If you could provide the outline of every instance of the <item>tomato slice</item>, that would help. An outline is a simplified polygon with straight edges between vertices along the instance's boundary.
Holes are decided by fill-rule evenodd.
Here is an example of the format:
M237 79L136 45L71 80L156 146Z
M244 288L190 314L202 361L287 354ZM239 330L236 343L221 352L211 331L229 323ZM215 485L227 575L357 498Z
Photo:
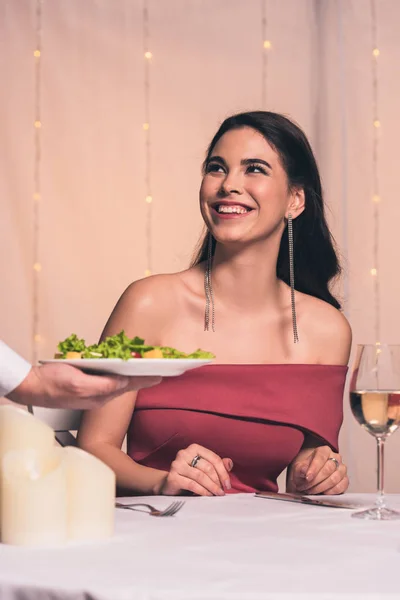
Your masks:
M142 358L141 354L137 352L133 352L131 353L132 357L133 358Z

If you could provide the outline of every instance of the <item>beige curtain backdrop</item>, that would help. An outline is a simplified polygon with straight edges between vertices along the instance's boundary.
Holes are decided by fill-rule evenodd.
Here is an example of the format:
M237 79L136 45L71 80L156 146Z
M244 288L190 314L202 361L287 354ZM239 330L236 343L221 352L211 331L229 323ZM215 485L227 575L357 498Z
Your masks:
M201 163L208 142L223 118L236 111L265 108L288 114L303 126L315 149L321 169L332 228L341 249L345 270L341 288L345 311L353 327L355 343L374 342L373 251L373 128L371 0L267 0L267 37L273 45L268 53L267 78L263 81L262 46L262 1L252 0L149 0L150 95L151 171L153 203L152 236L153 272L170 272L186 267L202 227L197 202ZM42 195L38 233L40 262L39 309L40 357L51 357L58 341L73 332L95 342L120 294L130 282L144 276L146 265L145 134L142 127L145 114L142 0L43 0L41 129L42 151L40 166ZM2 74L0 96L0 253L0 336L29 360L32 356L34 105L35 0L0 0L0 66ZM397 150L399 134L400 1L376 0L379 56L379 175L381 190L379 241L381 342L400 342L400 323L398 313L398 227L400 207L397 197ZM350 470L353 491L372 491L375 487L375 441L355 423L346 405L341 449ZM387 490L400 492L400 476L396 467L400 451L399 433L388 442L386 472ZM267 92L264 107L261 102L263 84Z

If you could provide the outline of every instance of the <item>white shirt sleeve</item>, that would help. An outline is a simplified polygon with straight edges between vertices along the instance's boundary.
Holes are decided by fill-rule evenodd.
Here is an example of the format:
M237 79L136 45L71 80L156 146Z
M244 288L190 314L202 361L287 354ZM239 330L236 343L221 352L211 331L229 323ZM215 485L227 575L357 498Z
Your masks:
M31 368L31 364L24 359L10 348L4 342L0 340L0 397L4 396L14 390L25 378L28 374Z

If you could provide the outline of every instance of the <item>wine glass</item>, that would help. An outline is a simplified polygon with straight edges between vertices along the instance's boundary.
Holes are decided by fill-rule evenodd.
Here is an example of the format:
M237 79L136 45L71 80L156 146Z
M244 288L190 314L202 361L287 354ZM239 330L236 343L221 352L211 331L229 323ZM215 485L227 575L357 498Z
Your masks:
M384 490L384 446L386 439L400 426L400 345L371 344L357 346L357 353L350 384L350 401L352 413L361 426L377 439L377 481L378 495L374 506L366 510L360 511L352 514L352 517L379 520L385 520L400 519L400 512L388 508L385 503Z

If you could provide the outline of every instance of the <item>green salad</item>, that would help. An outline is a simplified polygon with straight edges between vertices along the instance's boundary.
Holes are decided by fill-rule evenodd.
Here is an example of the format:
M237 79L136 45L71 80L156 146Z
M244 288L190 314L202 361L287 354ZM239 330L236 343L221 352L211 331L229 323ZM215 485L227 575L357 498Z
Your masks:
M76 334L72 334L63 341L59 342L58 347L59 352L55 354L55 358L66 359L80 358L85 359L116 358L127 360L134 358L197 359L212 359L216 356L210 352L199 349L189 354L180 351L172 347L147 345L143 339L139 337L130 338L122 331L114 336L108 337L98 344L94 344L87 346L84 339L79 339Z

